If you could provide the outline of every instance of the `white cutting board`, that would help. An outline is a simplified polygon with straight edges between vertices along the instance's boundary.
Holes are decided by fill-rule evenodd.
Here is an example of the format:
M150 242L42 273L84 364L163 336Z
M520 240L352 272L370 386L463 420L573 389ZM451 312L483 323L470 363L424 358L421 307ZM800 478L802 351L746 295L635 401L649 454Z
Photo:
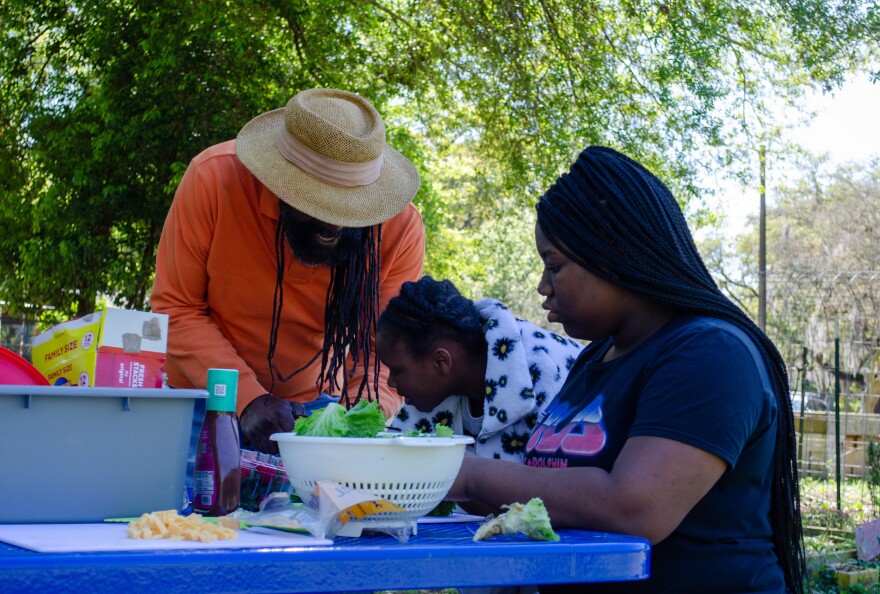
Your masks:
M235 549L246 548L277 548L333 545L332 541L294 533L256 529L238 531L238 539L205 543L189 541L174 541L166 539L146 540L131 539L126 536L127 523L99 523L95 524L16 524L0 525L0 541L37 552L97 552L118 551Z
M486 520L486 517L477 515L473 515L465 513L455 512L448 516L424 516L418 519L418 524L435 524L458 523L482 522Z

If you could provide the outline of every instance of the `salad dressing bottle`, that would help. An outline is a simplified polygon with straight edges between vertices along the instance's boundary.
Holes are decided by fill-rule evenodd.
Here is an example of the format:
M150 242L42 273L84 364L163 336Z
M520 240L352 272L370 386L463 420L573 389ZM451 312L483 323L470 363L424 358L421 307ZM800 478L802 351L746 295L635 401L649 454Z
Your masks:
M205 416L200 432L196 454L193 479L193 511L206 516L223 516L236 510L240 504L240 484L241 480L240 459L239 422L236 411L238 371L233 369L209 369L207 381L208 397Z

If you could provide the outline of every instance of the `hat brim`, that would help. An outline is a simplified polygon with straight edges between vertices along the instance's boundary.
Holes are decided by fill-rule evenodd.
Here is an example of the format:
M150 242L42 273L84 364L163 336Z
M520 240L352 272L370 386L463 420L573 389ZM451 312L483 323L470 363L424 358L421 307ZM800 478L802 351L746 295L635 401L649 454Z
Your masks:
M324 222L345 227L367 227L384 222L401 212L412 200L419 188L420 180L417 170L407 157L385 144L383 170L378 179L369 185L349 187L333 185L312 176L284 158L276 147L275 140L280 128L284 126L284 108L259 115L243 127L236 138L236 154L248 170L276 196L295 209Z

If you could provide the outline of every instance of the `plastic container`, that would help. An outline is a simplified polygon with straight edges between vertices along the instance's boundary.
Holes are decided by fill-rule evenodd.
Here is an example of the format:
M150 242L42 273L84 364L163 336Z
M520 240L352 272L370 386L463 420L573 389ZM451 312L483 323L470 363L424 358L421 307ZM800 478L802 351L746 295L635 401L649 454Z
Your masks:
M0 385L0 468L3 484L0 494L0 523L65 523L98 522L108 518L138 516L143 513L168 509L183 510L186 466L195 400L208 398L205 390L138 389Z
M242 449L240 458L241 472L241 484L240 507L248 511L256 512L263 501L270 495L277 492L289 494L294 490L283 468L283 464L279 456L256 451Z
M26 360L17 354L3 347L0 347L0 384L5 385L21 385L48 386L49 383L39 370Z
M330 480L356 490L367 492L388 500L407 510L407 521L414 521L430 512L441 502L450 489L461 466L466 446L473 443L473 438L465 436L443 437L409 437L345 438L298 436L293 433L275 433L270 438L278 443L284 469L299 498L307 502L318 480ZM382 527L399 521L398 515L374 514L359 522L361 528Z

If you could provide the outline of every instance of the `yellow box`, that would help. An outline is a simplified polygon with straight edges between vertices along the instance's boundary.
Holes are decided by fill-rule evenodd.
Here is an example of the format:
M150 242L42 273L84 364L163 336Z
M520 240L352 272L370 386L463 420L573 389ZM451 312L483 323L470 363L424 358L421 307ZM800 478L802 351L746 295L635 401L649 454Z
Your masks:
M163 388L164 365L167 348L168 316L164 314L111 308L54 326L34 337L32 349L32 363L53 385L141 388Z
M875 584L878 580L878 568L869 568L847 565L843 565L835 568L835 573L838 583L841 588L849 588L857 584L866 585Z

